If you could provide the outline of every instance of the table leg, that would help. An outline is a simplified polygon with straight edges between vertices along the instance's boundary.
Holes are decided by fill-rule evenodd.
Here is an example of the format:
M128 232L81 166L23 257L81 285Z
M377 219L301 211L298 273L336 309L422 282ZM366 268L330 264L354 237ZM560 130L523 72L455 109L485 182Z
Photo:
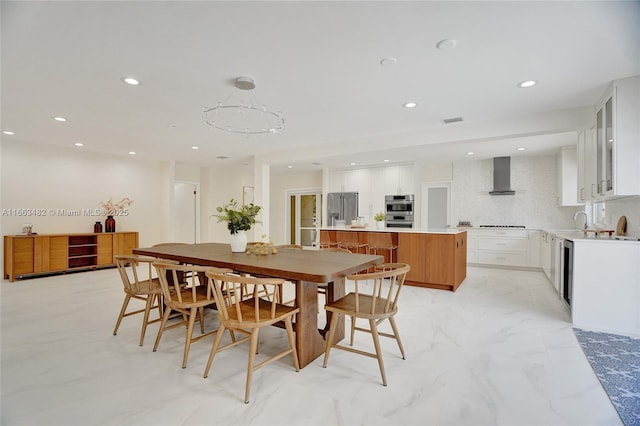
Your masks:
M317 315L318 304L317 283L310 282L298 281L296 284L296 305L300 308L300 312L296 315L296 345L300 366L302 368L324 353L326 341L318 328L318 313ZM330 302L343 296L345 292L344 279L329 284L328 289L328 298ZM344 318L341 318L336 331L335 342L342 340L345 332L344 327Z

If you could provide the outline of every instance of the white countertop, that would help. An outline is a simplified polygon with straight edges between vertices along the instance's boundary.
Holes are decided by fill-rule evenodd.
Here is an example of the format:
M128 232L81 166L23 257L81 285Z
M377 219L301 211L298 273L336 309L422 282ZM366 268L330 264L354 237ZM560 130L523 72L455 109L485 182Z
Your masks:
M539 229L560 238L573 241L596 243L607 242L625 243L636 244L640 244L639 237L630 236L628 237L622 237L630 239L617 239L615 235L610 236L606 234L602 234L597 236L592 232L586 233L581 230L573 229Z
M382 232L405 233L434 234L458 234L466 231L466 229L451 228L443 229L430 229L408 228L396 228L392 227L378 228L374 226L369 226L365 228L356 227L355 229L348 226L341 227L331 226L319 228L322 230L341 231L350 231L373 232Z
M558 237L563 239L581 242L591 242L595 243L608 242L624 243L635 244L640 244L640 242L637 238L635 239L616 239L615 236L601 235L596 237L593 233L586 234L580 230L548 230L546 231Z

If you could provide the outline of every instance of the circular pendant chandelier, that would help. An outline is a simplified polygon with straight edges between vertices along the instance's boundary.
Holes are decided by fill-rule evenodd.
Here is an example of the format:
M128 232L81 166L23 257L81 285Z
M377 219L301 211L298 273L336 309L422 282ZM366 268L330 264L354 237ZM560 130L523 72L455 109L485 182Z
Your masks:
M234 82L235 90L222 102L218 102L216 106L204 109L204 119L205 123L217 129L232 133L251 135L275 133L283 132L285 125L285 121L282 113L269 110L265 104L260 103L253 92L256 86L254 80L249 77L237 77Z

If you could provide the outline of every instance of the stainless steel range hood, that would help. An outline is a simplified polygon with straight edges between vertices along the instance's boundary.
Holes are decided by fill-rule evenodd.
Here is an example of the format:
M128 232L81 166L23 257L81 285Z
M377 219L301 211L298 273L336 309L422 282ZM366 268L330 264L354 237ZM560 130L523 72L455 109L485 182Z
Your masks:
M493 162L493 191L488 192L491 195L514 195L515 191L511 190L510 181L510 157L494 157Z

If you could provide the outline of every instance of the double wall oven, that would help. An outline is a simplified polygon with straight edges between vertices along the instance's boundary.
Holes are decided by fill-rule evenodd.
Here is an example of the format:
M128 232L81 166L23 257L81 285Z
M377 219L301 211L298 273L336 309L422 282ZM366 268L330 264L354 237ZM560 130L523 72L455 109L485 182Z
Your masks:
M406 195L385 195L385 221L387 227L406 228L413 228L414 220L414 194L410 194Z

